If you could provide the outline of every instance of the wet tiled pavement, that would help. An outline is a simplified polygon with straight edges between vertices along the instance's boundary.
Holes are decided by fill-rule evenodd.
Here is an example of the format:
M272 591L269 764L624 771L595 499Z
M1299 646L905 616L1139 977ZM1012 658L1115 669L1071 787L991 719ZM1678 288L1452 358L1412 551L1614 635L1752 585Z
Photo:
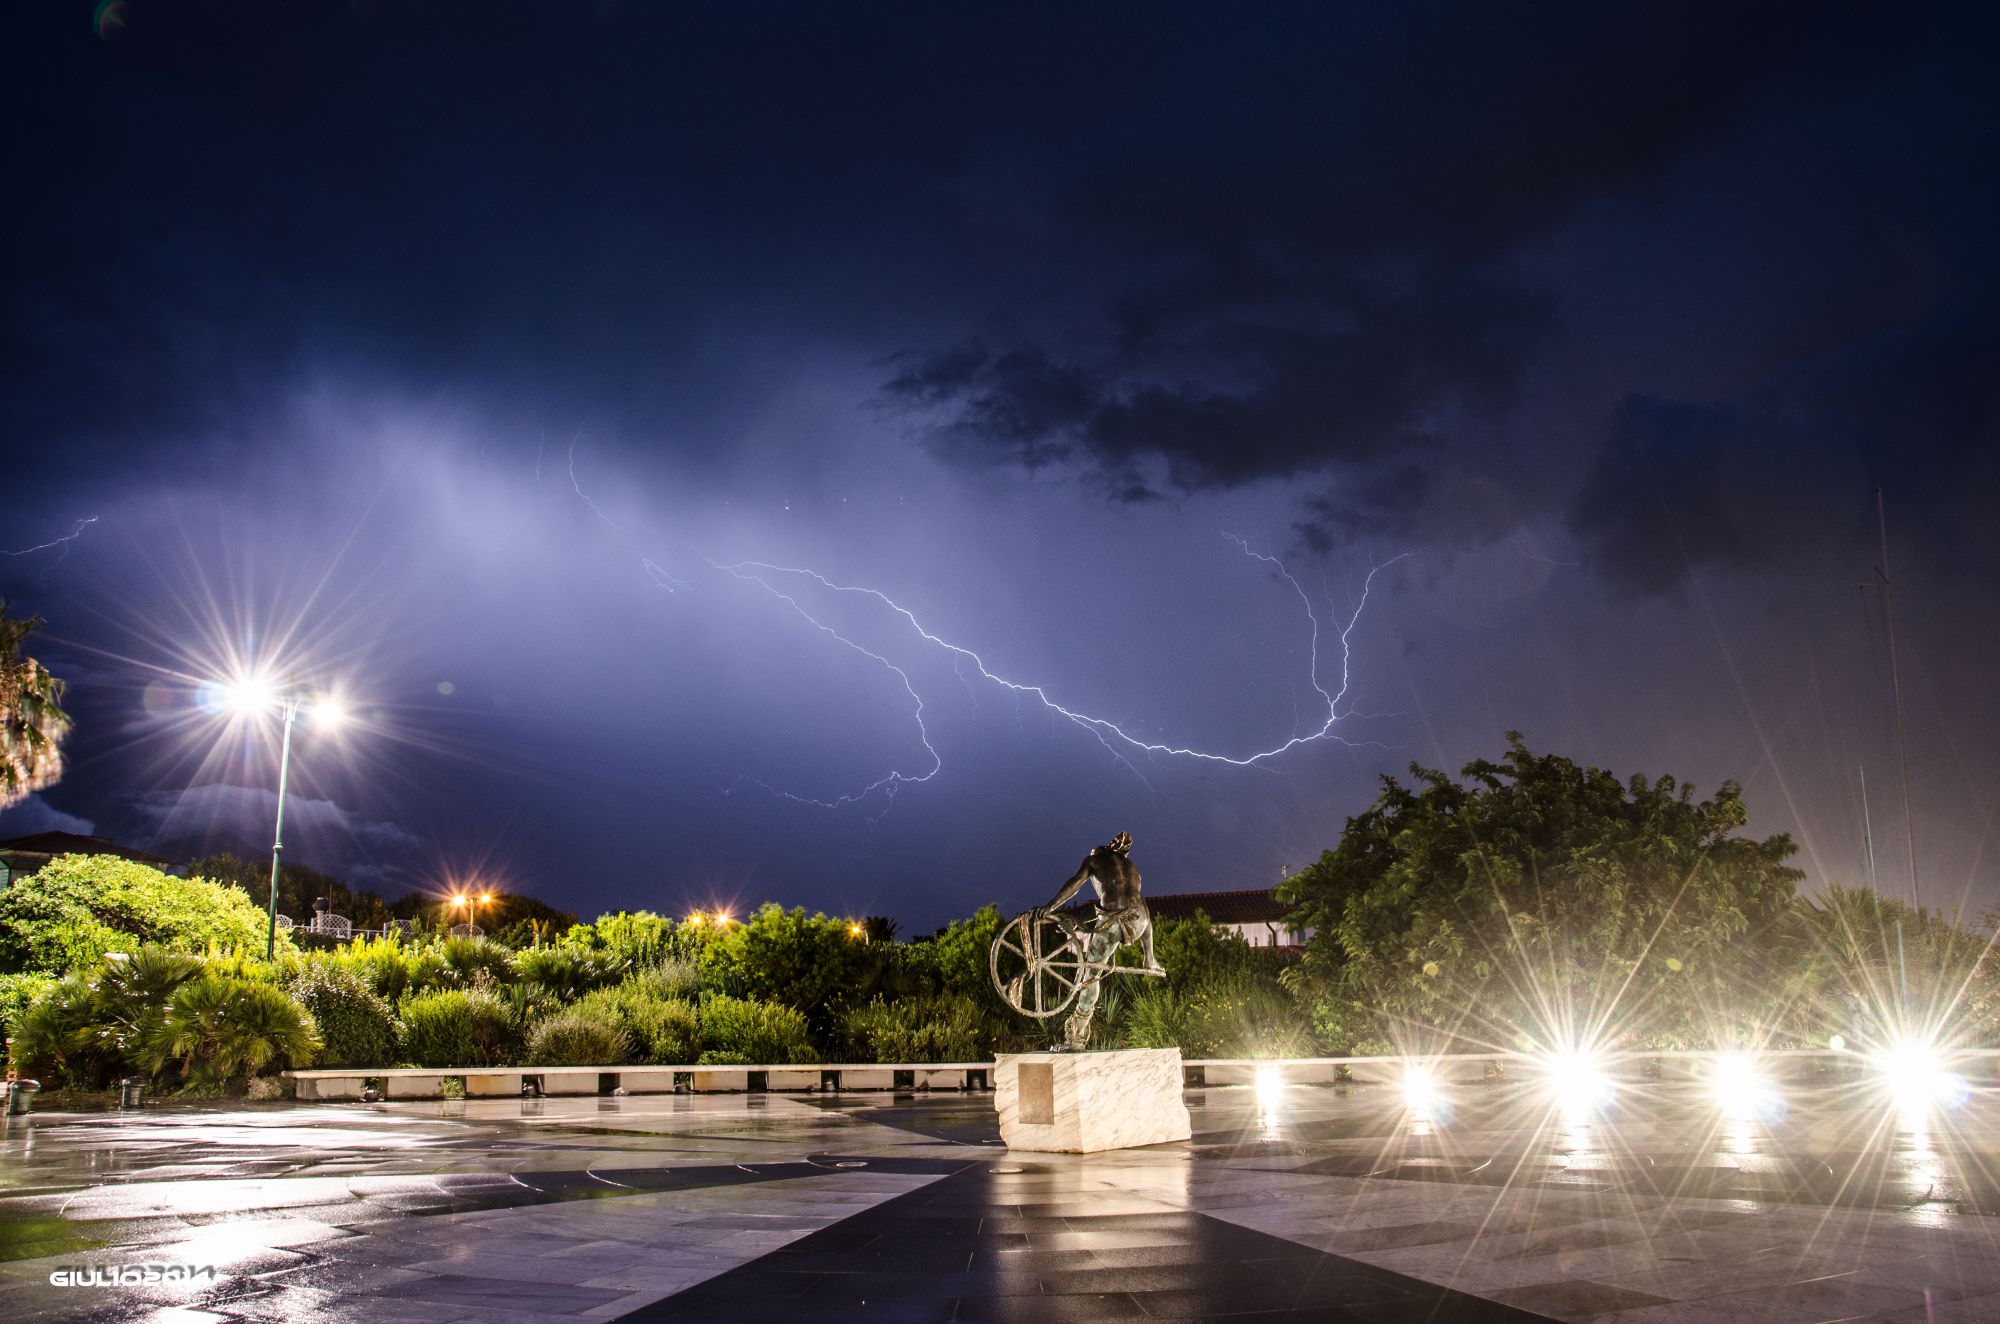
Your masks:
M197 1108L10 1119L0 1139L0 1288L7 1320L510 1321L569 1319L983 1321L1214 1319L1249 1321L1645 1321L2000 1320L2000 1105L1989 1094L1920 1128L1898 1121L1852 1087L1800 1092L1780 1122L1722 1122L1694 1091L1636 1093L1590 1124L1566 1123L1519 1090L1463 1086L1455 1107L1412 1119L1393 1089L1293 1087L1276 1096L1241 1087L1189 1091L1194 1141L1090 1157L1010 1154L999 1146L989 1095L757 1095ZM178 1280L91 1285L115 1266L150 1266ZM72 1269L84 1285L51 1283Z

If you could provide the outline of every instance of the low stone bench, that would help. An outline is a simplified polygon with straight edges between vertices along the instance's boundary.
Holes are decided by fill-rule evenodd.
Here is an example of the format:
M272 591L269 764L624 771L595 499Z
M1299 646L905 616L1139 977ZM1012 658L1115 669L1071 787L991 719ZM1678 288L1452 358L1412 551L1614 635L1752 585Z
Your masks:
M928 1064L885 1064L649 1065L612 1067L532 1066L441 1068L308 1069L283 1072L299 1101L361 1101L369 1082L375 1082L383 1098L399 1101L443 1098L446 1079L461 1079L466 1098L518 1097L530 1081L544 1097L596 1096L618 1089L628 1094L748 1092L754 1085L767 1092L991 1089L991 1062Z

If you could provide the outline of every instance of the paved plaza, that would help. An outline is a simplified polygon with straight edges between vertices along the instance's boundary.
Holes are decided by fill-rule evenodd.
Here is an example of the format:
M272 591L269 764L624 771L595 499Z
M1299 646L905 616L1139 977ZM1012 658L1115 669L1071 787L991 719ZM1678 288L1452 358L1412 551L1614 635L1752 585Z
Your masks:
M0 1261L7 1320L491 1321L1071 1321L1223 1318L1242 1321L1667 1321L2000 1321L2000 1107L1986 1094L1927 1127L1898 1124L1857 1084L1795 1093L1780 1121L1722 1122L1695 1087L1628 1089L1603 1117L1575 1125L1549 1115L1523 1086L1465 1085L1429 1119L1412 1118L1391 1086L1190 1089L1193 1141L1085 1157L1006 1152L987 1095L678 1095L427 1103L147 1107L142 1113L42 1114L9 1120L0 1144ZM95 1286L114 1266L175 1266L174 1281Z

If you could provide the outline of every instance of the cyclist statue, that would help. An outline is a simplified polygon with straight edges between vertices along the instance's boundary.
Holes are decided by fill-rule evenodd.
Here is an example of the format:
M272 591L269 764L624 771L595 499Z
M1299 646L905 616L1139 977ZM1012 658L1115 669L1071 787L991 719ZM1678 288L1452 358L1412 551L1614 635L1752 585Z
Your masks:
M1035 919L1048 918L1063 929L1084 965L1074 1007L1064 1024L1064 1042L1057 1051L1082 1052L1087 1045L1091 1021L1100 996L1102 972L1123 945L1140 943L1147 973L1162 973L1154 957L1151 915L1141 896L1141 875L1129 857L1132 837L1123 831L1105 845L1094 847L1047 905L1031 912ZM1093 883L1099 901L1094 916L1078 922L1063 915L1060 909L1076 895L1086 881Z

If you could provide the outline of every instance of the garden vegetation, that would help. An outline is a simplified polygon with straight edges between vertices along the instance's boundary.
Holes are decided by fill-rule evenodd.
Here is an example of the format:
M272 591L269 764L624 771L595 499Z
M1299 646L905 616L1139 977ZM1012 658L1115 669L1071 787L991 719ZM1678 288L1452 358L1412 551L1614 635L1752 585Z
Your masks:
M1674 779L1625 778L1532 751L1514 736L1503 759L1470 763L1459 778L1419 767L1348 822L1338 844L1280 890L1311 937L1302 953L1253 947L1198 918L1160 923L1156 945L1167 979L1108 981L1097 1019L1102 1046L1177 1047L1193 1058L1606 1047L1825 1046L1836 1034L1857 1046L1888 1039L1903 1008L1937 1009L1923 1031L1952 1043L1991 1043L2000 1000L1988 932L1839 885L1802 895L1789 839L1743 835L1748 814L1733 783L1702 799ZM696 922L638 910L558 925L543 906L492 939L409 932L308 949L284 934L266 963L263 909L235 882L173 877L112 856L65 856L0 892L0 1025L14 1072L78 1089L104 1089L126 1075L195 1095L247 1091L283 1068L973 1061L1046 1044L1049 1028L1007 1017L987 981L987 949L1003 918L994 905L916 941L896 941L888 920L862 924L768 904L740 923Z

